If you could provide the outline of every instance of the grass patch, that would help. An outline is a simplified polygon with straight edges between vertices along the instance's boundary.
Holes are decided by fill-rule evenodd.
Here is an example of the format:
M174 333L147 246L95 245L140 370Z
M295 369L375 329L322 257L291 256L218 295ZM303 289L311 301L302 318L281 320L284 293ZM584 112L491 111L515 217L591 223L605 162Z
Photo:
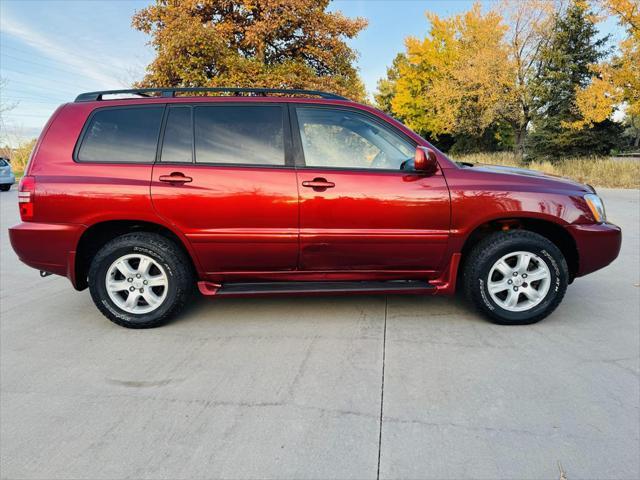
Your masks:
M552 163L547 161L543 162L536 161L526 164L518 160L514 153L504 152L482 153L455 156L454 160L474 163L520 167L569 178L582 183L586 183L596 187L615 188L625 188L636 189L640 188L640 160L588 157L567 159Z

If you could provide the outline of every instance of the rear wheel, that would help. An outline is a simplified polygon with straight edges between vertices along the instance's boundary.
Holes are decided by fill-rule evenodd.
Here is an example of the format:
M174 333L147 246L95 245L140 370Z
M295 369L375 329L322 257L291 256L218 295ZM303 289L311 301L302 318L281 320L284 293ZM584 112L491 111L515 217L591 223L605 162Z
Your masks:
M95 304L104 315L116 324L129 328L152 328L164 324L184 307L193 291L194 279L189 260L181 249L171 240L155 233L131 233L119 237L107 243L94 257L89 272L89 288Z
M494 322L501 324L528 324L537 322L549 315L559 305L566 291L569 275L566 261L560 250L547 238L529 231L516 230L496 233L486 238L473 248L465 264L464 275L464 283L467 296L474 305Z
M0 191L9 191L12 185L10 184L2 184L4 185L0 185Z

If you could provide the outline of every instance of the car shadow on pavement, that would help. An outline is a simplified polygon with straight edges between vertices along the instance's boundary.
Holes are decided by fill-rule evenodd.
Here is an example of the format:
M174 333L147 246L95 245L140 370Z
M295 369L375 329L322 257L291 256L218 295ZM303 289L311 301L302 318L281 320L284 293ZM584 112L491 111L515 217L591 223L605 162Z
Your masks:
M451 297L440 297L421 295L323 295L319 296L222 298L196 296L185 309L178 318L172 320L168 325L184 325L198 323L233 322L293 322L303 320L334 322L342 318L347 319L354 315L371 316L383 319L385 315L401 318L407 317L429 321L430 318L448 316L458 319L464 319L473 323L486 321L464 299L462 295Z

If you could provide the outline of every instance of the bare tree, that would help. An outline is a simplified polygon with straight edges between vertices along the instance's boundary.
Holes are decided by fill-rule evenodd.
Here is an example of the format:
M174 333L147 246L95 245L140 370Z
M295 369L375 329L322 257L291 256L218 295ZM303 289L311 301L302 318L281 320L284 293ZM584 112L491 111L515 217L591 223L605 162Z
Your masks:
M5 98L6 88L9 82L5 79L0 76L0 122L3 118L4 113L14 109L18 104L18 102L6 102L4 96Z
M515 145L517 153L523 154L524 142L533 113L532 108L533 96L530 81L536 74L541 52L545 44L549 41L553 20L553 15L557 8L561 8L561 2L550 2L546 0L503 0L500 5L500 10L506 18L511 26L508 36L515 77L515 85L513 102L512 123L515 133Z
M6 88L9 82L5 79L0 77L0 144L5 144L8 142L7 133L7 127L5 121L5 113L10 111L16 108L19 102L6 102L5 99Z

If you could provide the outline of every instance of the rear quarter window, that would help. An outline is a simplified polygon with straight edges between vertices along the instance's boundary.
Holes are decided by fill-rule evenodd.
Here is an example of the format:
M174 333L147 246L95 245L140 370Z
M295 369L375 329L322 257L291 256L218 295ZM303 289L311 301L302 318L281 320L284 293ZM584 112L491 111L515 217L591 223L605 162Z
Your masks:
M164 107L118 107L116 108L105 108L97 110L92 114L85 129L77 153L76 160L83 162L138 163L154 163Z

